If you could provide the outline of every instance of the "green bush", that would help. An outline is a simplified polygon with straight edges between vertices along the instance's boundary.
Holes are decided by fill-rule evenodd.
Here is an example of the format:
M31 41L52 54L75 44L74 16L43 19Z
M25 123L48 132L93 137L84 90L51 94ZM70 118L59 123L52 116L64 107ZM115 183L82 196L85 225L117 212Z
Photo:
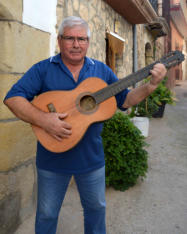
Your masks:
M130 119L128 115L125 115L120 112L118 112L109 120L104 123L104 128L102 134L105 155L106 165L106 185L114 187L115 189L123 191L136 184L138 177L145 177L148 167L148 153L144 148L147 144L145 143L144 138L139 129L134 126Z

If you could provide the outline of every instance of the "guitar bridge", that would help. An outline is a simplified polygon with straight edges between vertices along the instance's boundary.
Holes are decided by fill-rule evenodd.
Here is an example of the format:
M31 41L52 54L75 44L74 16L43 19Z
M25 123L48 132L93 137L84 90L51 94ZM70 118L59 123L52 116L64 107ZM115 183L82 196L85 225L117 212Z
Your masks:
M47 107L50 113L51 112L57 112L55 106L54 107L53 103L49 103L47 106Z

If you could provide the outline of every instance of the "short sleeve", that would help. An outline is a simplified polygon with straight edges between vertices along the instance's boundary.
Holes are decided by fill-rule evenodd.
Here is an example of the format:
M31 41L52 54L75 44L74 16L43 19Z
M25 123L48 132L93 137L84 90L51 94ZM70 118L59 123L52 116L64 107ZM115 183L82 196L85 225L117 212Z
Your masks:
M29 101L32 101L34 97L40 93L41 87L42 85L41 70L39 62L38 64L33 65L12 87L8 92L6 96L5 95L5 99L16 96L20 96L25 98Z

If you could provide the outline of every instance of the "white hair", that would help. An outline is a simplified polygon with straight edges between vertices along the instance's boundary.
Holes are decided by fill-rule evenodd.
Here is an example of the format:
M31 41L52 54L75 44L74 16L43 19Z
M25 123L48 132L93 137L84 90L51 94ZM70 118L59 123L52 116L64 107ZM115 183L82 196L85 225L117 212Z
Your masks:
M64 28L66 27L70 27L70 28L75 26L79 26L84 27L87 31L87 35L89 39L91 34L91 33L87 22L81 18L79 17L74 16L70 16L66 18L62 21L62 22L59 27L58 33L59 37L61 34L62 36L64 32Z

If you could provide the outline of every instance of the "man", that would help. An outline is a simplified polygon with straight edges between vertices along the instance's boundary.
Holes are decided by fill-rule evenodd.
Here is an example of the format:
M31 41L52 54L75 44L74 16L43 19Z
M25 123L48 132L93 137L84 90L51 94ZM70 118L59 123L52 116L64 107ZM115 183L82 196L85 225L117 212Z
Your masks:
M36 234L55 234L59 212L70 180L72 175L74 175L84 212L84 220L85 234L106 234L105 219L105 168L104 155L101 137L102 123L94 123L88 129L83 138L75 147L68 151L63 153L54 153L47 150L38 142L37 149L36 160L38 179L38 195L37 210L35 228ZM16 116L26 122L33 124L42 128L57 140L62 142L64 138L71 137L73 129L71 125L65 119L68 113L46 113L34 107L30 101L37 95L50 90L71 90L77 87L81 82L89 77L97 77L110 84L117 81L117 78L110 68L98 61L86 57L87 50L89 46L90 31L86 22L80 18L72 16L64 19L59 29L58 42L60 50L60 54L40 62L31 67L19 81L14 85L5 98L4 102ZM161 64L157 64L151 72L153 77L150 82L129 92L127 89L115 96L119 108L124 109L136 104L153 92L166 73L165 67Z

